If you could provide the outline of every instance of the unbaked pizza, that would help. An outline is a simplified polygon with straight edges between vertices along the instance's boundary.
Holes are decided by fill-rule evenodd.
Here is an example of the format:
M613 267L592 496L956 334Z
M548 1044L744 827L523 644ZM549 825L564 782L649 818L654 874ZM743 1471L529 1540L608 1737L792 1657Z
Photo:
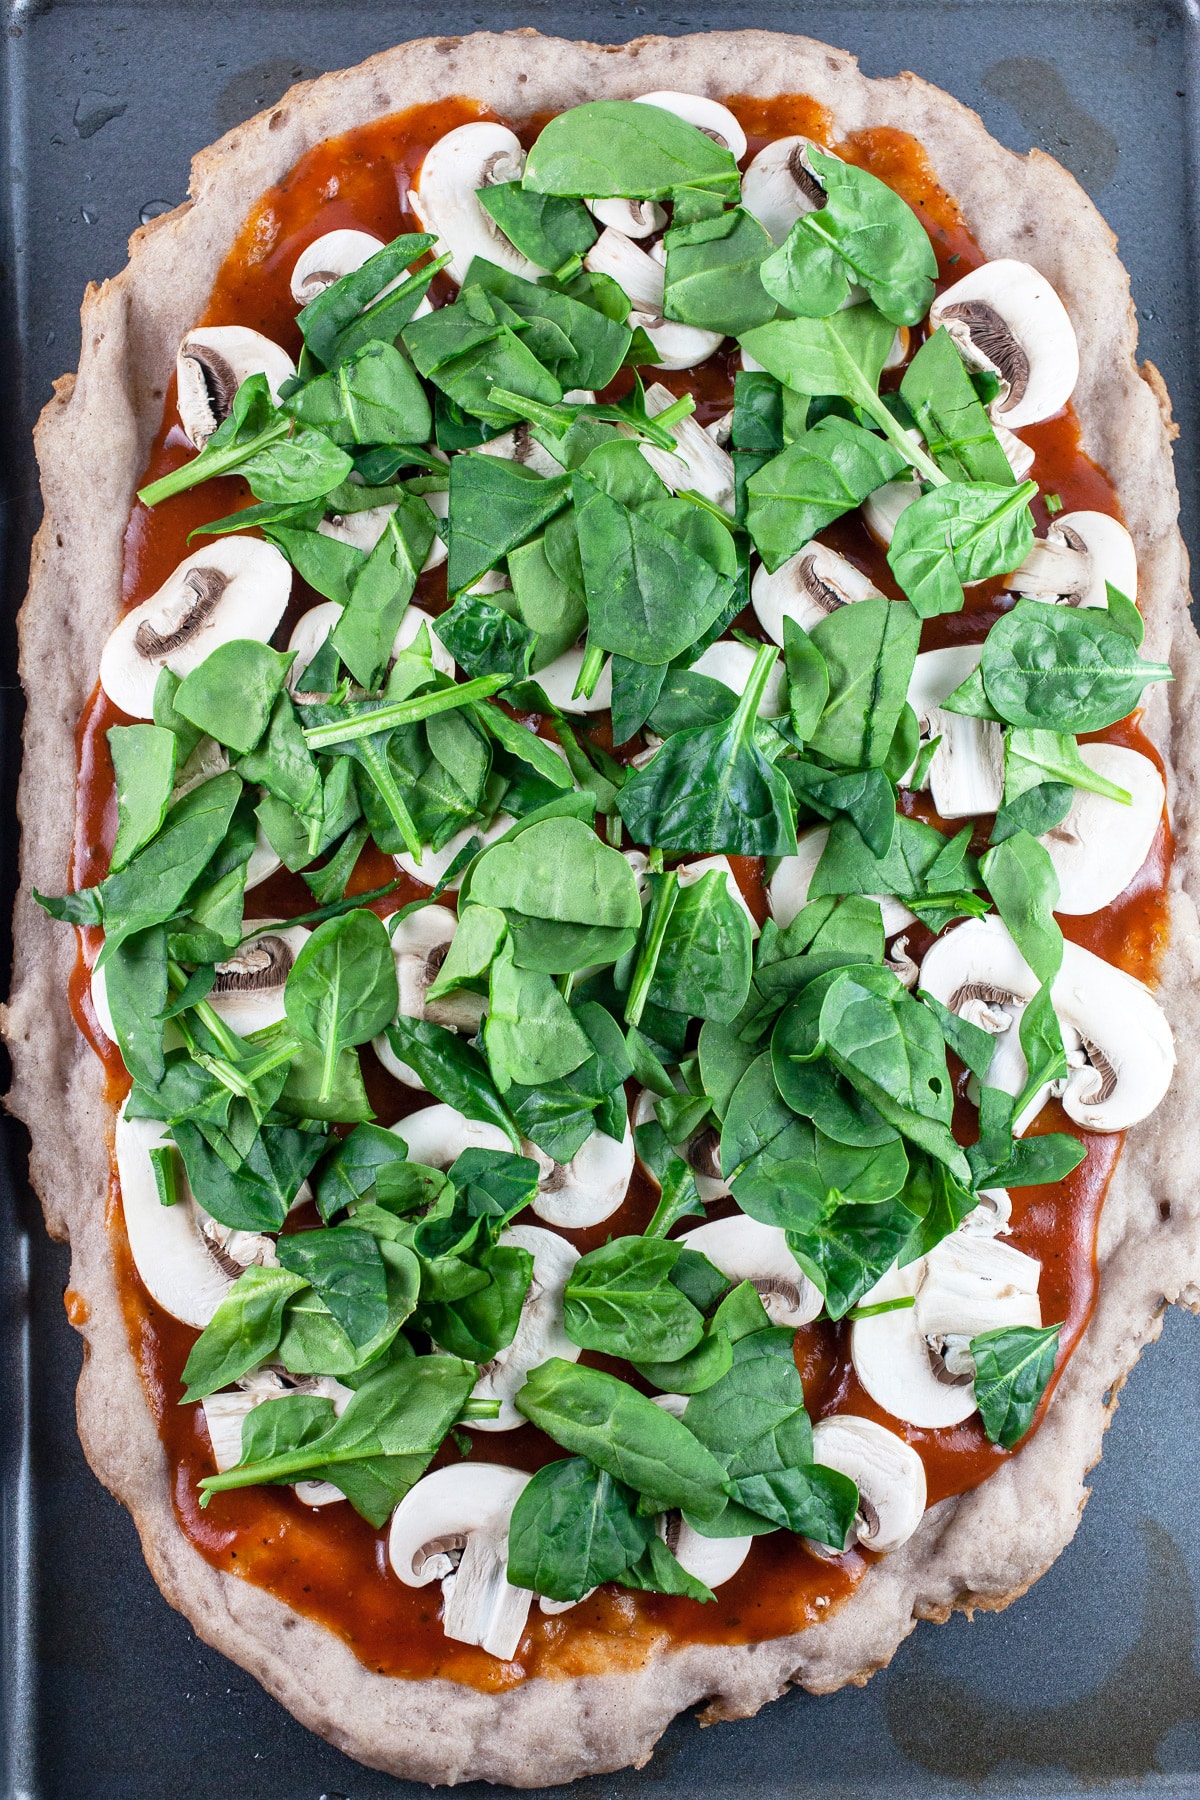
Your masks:
M5 1023L49 1228L73 1243L68 1313L86 1339L79 1426L95 1471L131 1507L163 1593L306 1722L367 1763L428 1781L552 1782L645 1759L675 1711L705 1699L712 1718L750 1713L793 1681L823 1692L882 1667L917 1618L1006 1604L1070 1539L1116 1390L1169 1300L1197 1298L1199 1201L1185 1162L1197 921L1186 892L1194 814L1196 663L1161 381L1137 362L1127 278L1092 203L1050 158L1009 154L955 101L911 76L868 82L845 53L753 31L601 48L517 34L415 43L295 91L197 159L191 203L135 235L128 270L86 298L80 373L61 382L37 434L46 509L21 628L28 705L16 985Z

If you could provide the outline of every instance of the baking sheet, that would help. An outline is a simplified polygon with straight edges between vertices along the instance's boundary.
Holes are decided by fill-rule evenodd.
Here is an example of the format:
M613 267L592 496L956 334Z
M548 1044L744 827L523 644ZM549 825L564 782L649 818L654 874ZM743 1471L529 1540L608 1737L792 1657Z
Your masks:
M243 3L18 0L6 9L0 272L6 323L0 360L3 599L0 615L1 933L6 934L15 874L13 807L20 724L13 625L39 509L28 432L54 377L76 364L82 287L122 267L127 236L142 219L184 199L190 155L306 77L356 61L405 37L530 26L559 35L618 42L644 33L753 26L808 33L855 52L871 76L913 69L977 109L994 135L1018 151L1038 143L1074 171L1119 235L1142 319L1142 345L1168 381L1182 433L1177 453L1185 535L1200 548L1200 386L1197 382L1193 219L1200 22L1192 0L1137 5L1125 0L859 0L859 4L581 4L576 0L528 0L527 5L313 0ZM1127 1387L1076 1541L1042 1582L1006 1613L919 1629L869 1687L818 1700L795 1692L753 1719L701 1732L692 1717L675 1722L646 1769L581 1781L578 1800L699 1800L736 1793L768 1800L949 1800L949 1796L1200 1795L1200 1674L1197 1669L1195 1584L1200 1573L1198 1325L1176 1312ZM24 1131L5 1120L0 1159L0 1570L4 1697L0 1749L4 1796L109 1800L410 1800L429 1791L361 1768L300 1727L246 1675L200 1642L156 1592L128 1517L89 1474L75 1435L73 1397L81 1347L62 1310L68 1255L46 1239L24 1173ZM463 1796L502 1792L478 1783Z

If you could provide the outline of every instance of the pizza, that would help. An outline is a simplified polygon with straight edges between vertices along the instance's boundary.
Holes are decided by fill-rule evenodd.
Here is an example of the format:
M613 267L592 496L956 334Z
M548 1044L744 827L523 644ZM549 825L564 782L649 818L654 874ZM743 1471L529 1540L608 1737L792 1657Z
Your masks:
M60 382L37 430L45 509L20 627L26 718L15 988L3 1022L48 1228L73 1246L68 1314L85 1339L78 1426L93 1469L131 1510L162 1593L304 1722L364 1762L412 1779L541 1785L643 1761L678 1710L744 1717L794 1683L825 1693L883 1667L917 1620L1008 1604L1070 1541L1119 1387L1171 1302L1198 1302L1200 1212L1185 1147L1194 1066L1196 669L1165 389L1137 352L1128 281L1101 216L1056 162L1004 151L956 101L912 76L868 81L845 52L752 30L600 47L518 33L415 42L297 89L195 160L190 203L136 233L127 270L85 298L80 369Z

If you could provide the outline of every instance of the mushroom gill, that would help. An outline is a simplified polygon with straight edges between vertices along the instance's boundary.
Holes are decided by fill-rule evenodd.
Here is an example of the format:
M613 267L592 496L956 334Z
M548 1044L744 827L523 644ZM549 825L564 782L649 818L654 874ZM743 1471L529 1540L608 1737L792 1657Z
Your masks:
M190 569L182 585L192 596L178 622L168 631L160 632L145 619L138 627L133 640L139 654L148 659L160 659L180 648L201 628L215 610L231 578L215 567L200 566Z
M212 991L217 994L259 992L280 986L285 982L294 962L292 950L282 938L272 935L264 935L226 961L216 965L216 976Z
M978 352L995 366L1008 386L1008 392L998 403L998 411L1007 411L1017 407L1025 394L1030 376L1030 363L1028 355L1000 314L984 300L970 299L950 304L942 310L942 318L960 321Z

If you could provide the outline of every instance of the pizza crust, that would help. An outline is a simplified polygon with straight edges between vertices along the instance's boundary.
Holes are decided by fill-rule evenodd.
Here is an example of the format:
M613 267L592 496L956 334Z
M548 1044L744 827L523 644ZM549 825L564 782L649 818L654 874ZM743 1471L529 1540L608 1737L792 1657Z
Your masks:
M7 1105L31 1129L31 1171L52 1235L72 1241L71 1285L88 1306L78 1408L80 1435L93 1470L132 1512L157 1584L203 1638L253 1673L300 1720L361 1761L400 1776L447 1784L476 1778L530 1787L644 1762L674 1714L703 1700L705 1721L750 1715L794 1681L818 1693L870 1678L921 1618L943 1620L956 1608L1001 1608L1024 1592L1072 1538L1118 1389L1172 1301L1200 1310L1200 1194L1190 1170L1200 939L1194 902L1200 767L1200 645L1188 614L1187 558L1178 528L1169 402L1157 370L1136 364L1136 321L1114 237L1074 179L1040 151L1017 157L990 139L977 115L911 74L870 81L850 56L809 39L754 31L639 40L623 47L576 44L522 32L417 41L298 88L194 159L190 202L134 234L126 271L85 296L80 372L61 379L36 431L45 507L20 624L22 676L29 702L19 802L24 836L13 993L1 1020L16 1072ZM171 1506L167 1465L125 1327L105 1223L112 1119L101 1066L76 1029L65 1000L76 940L34 906L28 890L63 891L75 824L77 719L94 685L100 650L119 613L124 528L181 336L199 314L247 208L321 139L411 105L459 94L477 98L509 117L674 86L702 93L809 93L832 111L839 134L884 123L915 134L987 255L1031 260L1058 288L1078 331L1082 370L1074 398L1087 450L1113 480L1138 551L1147 656L1171 661L1175 683L1152 688L1144 725L1165 757L1177 851L1171 882L1171 939L1160 965L1160 998L1177 1033L1176 1083L1153 1120L1132 1133L1111 1187L1100 1225L1101 1286L1096 1311L1032 1441L980 1489L931 1509L911 1542L876 1565L833 1618L798 1635L746 1647L694 1646L650 1655L642 1670L560 1680L535 1679L496 1697L443 1680L410 1682L373 1675L340 1639L255 1586L210 1567L181 1534Z

